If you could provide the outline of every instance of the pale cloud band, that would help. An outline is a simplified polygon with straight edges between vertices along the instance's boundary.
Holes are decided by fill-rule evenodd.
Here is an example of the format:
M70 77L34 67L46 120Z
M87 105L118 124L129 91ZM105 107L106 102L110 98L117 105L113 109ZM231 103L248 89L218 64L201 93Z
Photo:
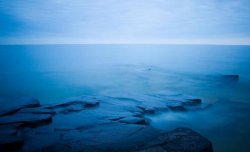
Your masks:
M233 0L211 0L207 1L189 0L180 0L178 1L166 0L76 0L72 1L68 0L50 0L46 1L30 0L0 0L0 44L54 44L77 44L81 43L86 44L104 43L105 44L120 43L125 44L129 43L152 44L250 44L250 0L241 0L237 1Z

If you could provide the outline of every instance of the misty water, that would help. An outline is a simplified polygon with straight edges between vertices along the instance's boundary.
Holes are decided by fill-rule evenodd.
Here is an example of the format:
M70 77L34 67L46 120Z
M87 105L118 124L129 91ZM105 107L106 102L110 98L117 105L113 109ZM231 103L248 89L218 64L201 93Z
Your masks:
M232 46L186 45L9 45L2 45L0 48L0 96L31 96L39 99L42 104L49 104L59 102L68 97L83 95L107 95L121 93L150 94L152 95L164 92L174 92L195 97L200 98L205 102L212 104L212 107L201 111L191 112L160 112L155 115L151 115L147 116L154 127L164 130L170 130L180 126L185 127L189 127L207 137L212 143L216 152L224 151L231 152L247 152L250 148L250 77L250 46ZM221 75L236 74L240 76L239 80L235 81L222 80Z

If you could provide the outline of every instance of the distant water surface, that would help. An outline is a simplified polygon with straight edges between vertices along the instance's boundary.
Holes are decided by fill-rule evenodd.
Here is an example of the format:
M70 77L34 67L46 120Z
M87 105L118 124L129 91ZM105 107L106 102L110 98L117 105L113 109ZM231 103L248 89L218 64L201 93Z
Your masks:
M160 92L171 91L187 95L198 97L213 104L212 107L203 111L178 113L170 112L165 112L152 116L147 116L152 120L152 125L160 129L169 130L180 126L189 127L199 132L210 139L214 145L215 151L240 152L248 152L250 148L250 123L249 119L250 115L250 46L221 46L199 45L9 45L2 45L0 48L0 96L30 96L38 98L42 103L47 104L59 102L63 99L73 96L86 95L106 95L118 92L123 93L130 92L140 94L156 94ZM225 81L219 77L225 74L239 74L241 78L237 81Z

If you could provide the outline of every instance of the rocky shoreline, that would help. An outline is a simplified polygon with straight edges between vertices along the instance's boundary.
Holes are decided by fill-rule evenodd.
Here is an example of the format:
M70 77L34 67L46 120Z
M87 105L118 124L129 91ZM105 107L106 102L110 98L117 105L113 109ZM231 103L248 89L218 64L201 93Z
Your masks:
M8 98L0 98L1 105L5 105L0 108L0 151L61 151L102 152L106 151L113 152L178 152L182 151L187 152L212 152L213 150L211 142L200 134L188 128L184 128L180 127L168 132L163 131L153 128L150 124L150 120L146 119L144 115L153 114L159 111L170 111L181 112L199 110L203 110L210 107L212 104L203 103L201 99L186 96L179 94L167 94L148 95L128 94L124 95L118 94L110 96L82 96L69 98L57 104L51 105L41 105L38 100L30 97Z

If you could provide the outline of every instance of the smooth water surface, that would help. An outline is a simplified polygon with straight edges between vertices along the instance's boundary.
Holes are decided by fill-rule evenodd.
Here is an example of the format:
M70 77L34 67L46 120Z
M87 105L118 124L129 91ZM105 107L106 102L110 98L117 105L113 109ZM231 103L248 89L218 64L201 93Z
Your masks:
M155 94L166 91L172 91L187 95L198 97L213 104L213 106L203 111L191 112L163 112L152 116L148 116L151 120L151 124L159 129L170 130L179 126L189 127L199 132L211 140L214 146L215 151L240 152L247 152L250 148L250 121L249 123L250 112L250 46L217 46L195 45L10 45L2 45L0 48L0 96L30 96L38 98L42 103L47 104L59 102L63 99L73 96L84 95L108 95L116 92L125 93L130 92L140 94ZM225 81L219 77L224 74L239 74L241 78L237 81Z

